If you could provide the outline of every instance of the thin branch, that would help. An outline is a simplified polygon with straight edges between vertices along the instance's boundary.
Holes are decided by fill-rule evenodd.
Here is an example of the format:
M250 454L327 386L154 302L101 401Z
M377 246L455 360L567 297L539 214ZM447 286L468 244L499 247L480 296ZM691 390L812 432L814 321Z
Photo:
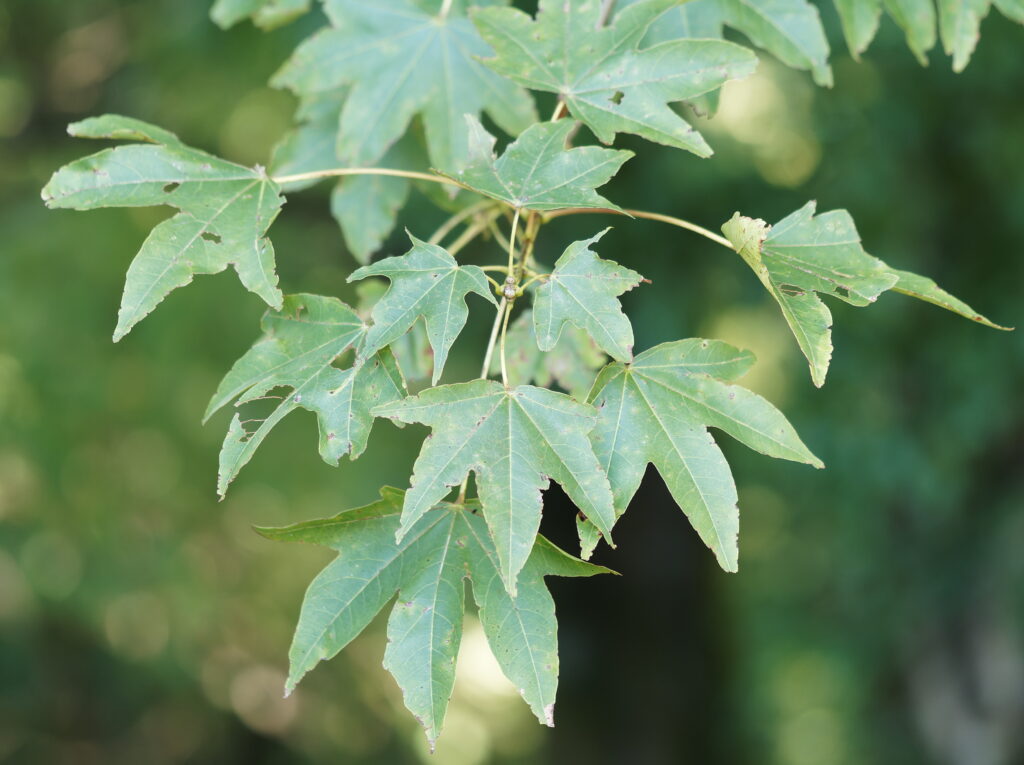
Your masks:
M508 378L506 364L505 344L509 317L511 313L511 303L509 303L505 310L501 328L500 341L500 368L503 385L508 389Z
M499 305L497 314L492 328L479 379L488 379L489 373L493 353L503 317L508 304L508 301L503 297Z
M488 215L485 220L478 221L469 227L453 242L446 249L450 255L454 256L482 233L488 229L489 222L499 213L493 213Z
M352 175L375 175L401 177L432 182L444 185L449 185L469 190L467 186L453 179L434 174L385 168L335 168L324 170L274 177L270 179L279 184L284 184L330 177L338 177Z
M729 240L701 226L683 219L658 213L632 209L620 210L605 208L566 208L546 213L543 217L547 220L568 215L594 213L623 215L662 222L696 233L731 250L735 249Z
M516 207L514 214L511 233L509 238L508 259L508 272L510 276L514 276L515 260L515 246L517 235L520 216L520 208Z
M467 207L448 218L433 234L427 242L431 244L438 244L455 228L464 221L481 211L493 203L491 199L485 199Z

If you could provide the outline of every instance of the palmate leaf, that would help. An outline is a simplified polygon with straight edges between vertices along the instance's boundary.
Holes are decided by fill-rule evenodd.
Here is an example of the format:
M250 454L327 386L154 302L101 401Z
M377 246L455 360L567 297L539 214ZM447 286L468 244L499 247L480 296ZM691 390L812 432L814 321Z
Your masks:
M640 283L644 279L640 274L611 261L600 258L589 248L606 233L608 229L589 239L572 243L559 258L550 276L541 279L534 297L533 317L538 346L543 351L550 351L554 349L566 323L570 323L587 332L600 348L617 360L625 362L632 360L633 336L632 327L617 298Z
M893 289L929 301L990 327L1001 328L923 277L892 269L883 262L865 252L851 216L844 210L835 210L815 216L815 202L810 202L773 226L736 214L721 229L747 264L752 268L779 306L810 366L812 380L818 388L824 383L832 353L830 311L816 293L829 294L855 306L869 306L884 290Z
M340 178L335 183L331 197L331 210L340 227L348 249L359 263L366 264L395 227L398 213L407 201L412 184L408 178L380 175L360 175ZM321 171L338 167L340 163L336 149L338 122L347 89L340 89L315 94L302 102L296 114L299 124L283 138L275 148L272 165L273 173L280 176ZM405 170L415 170L427 165L424 153L408 135L392 145L376 163L378 167ZM317 182L313 180L290 184L284 189L301 188Z
M389 343L388 348L394 355L407 382L422 387L429 382L433 372L433 355L423 322L417 322L406 334ZM366 279L356 285L357 300L356 311L368 324L371 318L373 308L386 293L390 284L384 279Z
M324 7L333 25L304 42L272 81L275 85L287 87L302 97L351 85L340 119L337 149L342 163L359 166L375 163L402 134L415 114L422 115L431 162L437 167L454 170L460 167L466 156L465 114L478 115L485 110L503 130L515 135L537 120L531 98L516 85L488 70L476 58L492 53L465 16L461 3L455 3L446 19L439 16L440 3L423 0L324 0Z
M599 27L603 4L598 0L571 2L541 0L536 20L516 9L486 8L472 15L482 35L495 48L496 58L486 61L495 71L528 88L559 94L572 116L586 124L603 143L610 144L618 132L633 133L653 141L708 156L712 151L703 138L670 107L670 103L690 100L720 88L726 81L751 75L756 66L756 58L748 49L720 40L677 40L641 50L636 49L651 22L678 2L674 0L646 0L619 11L607 27Z
M571 325L564 327L553 349L546 353L541 351L537 341L532 310L526 308L509 326L506 338L506 367L510 385L514 387L533 383L543 388L556 384L577 400L583 400L589 391L599 370L605 365L607 358L590 336L586 332ZM496 356L492 359L491 374L497 374L500 370L500 359Z
M260 323L265 335L233 365L210 402L204 420L236 398L236 406L261 399L277 388L290 389L273 411L249 432L237 413L233 419L221 450L218 491L221 496L267 435L286 415L300 407L316 413L319 424L319 452L326 462L336 465L343 454L358 457L366 447L373 421L369 409L378 404L403 399L406 384L391 352L385 349L366 362L343 370L332 365L335 360L362 340L368 327L351 308L334 298L303 294L288 296L281 311L268 312Z
M536 124L526 130L497 157L494 150L495 138L486 131L477 119L467 115L469 160L465 168L451 177L483 195L500 200L518 209L549 210L572 207L621 209L596 193L594 189L607 183L633 154L629 151L605 149L591 146L565 150L566 141L573 127L573 121L568 119Z
M595 409L556 392L530 386L508 389L495 381L479 380L432 388L404 400L374 408L372 414L405 423L422 423L433 428L415 463L410 488L406 495L398 540L405 538L420 518L470 473L474 471L483 514L496 547L500 574L509 593L515 595L517 578L533 547L541 519L541 493L554 479L611 544L610 531L615 519L607 476L597 461L587 436L597 421Z
M599 461L610 480L617 514L624 512L639 486L648 462L655 465L678 505L726 571L738 570L738 515L736 490L729 467L707 428L718 428L755 450L770 456L824 467L806 447L781 412L763 398L739 386L729 384L745 373L755 361L753 355L718 341L693 339L661 344L640 354L631 364L613 363L601 371L588 398L598 409L601 418L590 436ZM593 536L584 549L596 542Z
M413 248L405 255L387 258L356 270L348 277L349 282L376 275L388 278L392 282L389 290L372 308L373 323L359 352L360 359L367 358L404 335L421 317L425 323L427 336L434 353L432 384L436 384L442 374L450 348L465 325L469 314L465 299L470 292L480 295L496 306L497 302L491 292L485 273L477 266L460 266L450 254L442 248L411 237Z
M333 517L259 532L271 539L317 543L335 549L339 554L312 582L306 593L290 653L290 668L286 689L290 693L300 679L320 661L333 657L364 629L380 610L399 593L387 625L388 643L383 663L402 689L406 706L422 724L432 746L440 732L452 690L462 631L465 579L470 579L484 633L501 668L542 723L552 725L558 674L557 627L553 602L543 580L545 575L590 576L609 571L571 557L538 535L521 574L518 593L510 597L500 580L496 551L482 519L470 512L476 507L442 503L426 512L399 544L395 542L404 493L385 487L378 502Z
M246 168L186 146L169 131L126 117L107 115L69 125L68 132L75 137L137 141L141 143L109 149L71 163L57 171L41 193L48 207L86 210L107 207L173 206L181 212L154 227L129 268L114 336L116 342L160 303L172 290L190 283L194 275L219 273L232 264L244 286L275 308L281 308L283 298L275 271L273 246L265 234L285 201L278 187L260 167Z
M288 23L297 17L309 11L312 0L216 0L210 12L211 18L221 27L226 29L247 18L251 18L254 24L264 30L270 30Z
M859 55L864 52L876 34L879 25L882 9L881 0L833 0L840 18L847 45L855 59L859 59Z

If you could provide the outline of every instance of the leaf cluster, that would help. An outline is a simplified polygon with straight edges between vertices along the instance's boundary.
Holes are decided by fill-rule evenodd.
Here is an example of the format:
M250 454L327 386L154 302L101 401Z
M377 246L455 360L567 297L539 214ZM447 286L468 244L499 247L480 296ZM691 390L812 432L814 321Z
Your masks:
M261 336L227 373L207 407L207 418L230 403L237 407L221 449L218 489L221 496L279 421L299 408L316 415L320 456L331 465L365 452L376 418L429 427L405 491L383 489L380 501L324 519L261 532L272 538L322 543L339 553L307 591L290 656L289 690L319 661L337 654L395 596L385 662L432 742L439 733L452 687L468 578L486 635L500 664L541 721L551 725L558 668L554 606L542 580L547 575L586 576L607 571L564 553L539 535L544 492L554 480L576 505L581 557L586 560L626 512L649 464L655 466L681 510L727 572L738 568L738 497L732 473L711 429L768 456L823 467L775 405L737 383L756 361L751 353L714 339L687 338L636 351L636 337L619 298L647 282L638 271L597 254L604 231L566 245L553 264L539 262L533 245L551 218L590 211L660 221L704 235L747 264L783 313L818 387L824 383L832 353L831 314L822 296L865 307L889 290L926 300L988 326L997 326L926 278L890 267L864 250L852 218L844 209L817 214L813 201L774 225L736 213L717 233L670 215L622 208L599 193L634 153L609 147L622 132L706 158L712 147L684 118L683 106L713 110L721 86L755 71L758 56L746 45L722 40L724 27L829 86L828 44L815 6L803 0L541 1L533 16L499 2L451 0L322 0L330 24L302 44L273 80L298 96L297 124L275 150L271 170L243 167L188 146L167 130L114 114L73 124L73 136L125 142L60 168L42 193L51 208L170 206L176 214L153 228L129 268L114 337L116 341L192 276L234 268L242 284L267 304ZM352 255L362 264L348 279L359 283L355 307L331 296L280 291L269 230L289 195L327 178L337 179L330 203ZM939 0L938 28L957 69L965 65L989 0ZM450 215L431 236L411 239L407 251L374 260L415 188ZM494 319L478 380L445 381L448 355L471 317L482 310ZM211 14L224 27L246 18L270 28L308 10L308 0L217 0ZM935 13L930 0L884 0L919 56L934 43ZM835 0L851 49L859 55L871 40L884 2ZM467 264L464 247L488 239L498 263ZM534 96L555 100L551 119L539 121ZM1021 20L1017 0L994 0L1001 11ZM505 134L500 143L480 119L485 118ZM665 300L657 287L644 287L648 299Z

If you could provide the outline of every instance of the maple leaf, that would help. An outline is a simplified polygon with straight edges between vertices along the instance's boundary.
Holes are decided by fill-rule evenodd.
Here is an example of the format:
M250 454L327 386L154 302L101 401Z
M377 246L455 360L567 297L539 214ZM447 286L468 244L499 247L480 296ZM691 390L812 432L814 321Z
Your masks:
M373 323L359 352L361 358L366 358L405 334L420 317L424 320L428 339L434 352L433 384L437 383L443 371L449 350L466 323L469 313L464 299L471 292L478 294L496 306L497 302L491 292L485 273L477 266L460 266L454 258L441 247L423 242L410 235L414 247L405 255L387 258L358 269L348 277L349 282L376 275L388 278L392 283L386 294L376 302L372 310Z
M597 461L587 435L597 422L595 409L554 391L528 386L509 389L494 381L481 380L431 388L404 400L375 407L372 414L406 423L422 423L433 428L415 463L410 490L406 493L399 539L403 538L424 514L473 471L475 475L483 514L495 542L501 575L510 594L516 593L516 578L528 558L541 521L541 493L553 478L611 544L610 531L615 519L607 477Z
M430 157L436 167L458 169L467 154L463 115L485 112L506 132L515 135L537 120L529 94L484 67L476 58L492 53L457 4L445 18L438 15L436 3L407 0L325 0L324 7L334 27L321 31L300 46L272 82L304 95L351 86L341 114L337 139L338 156L344 163L358 166L374 163L405 131L414 114L422 115Z
M534 299L533 317L539 348L544 351L550 351L555 347L565 323L571 323L587 332L601 349L617 360L628 361L632 359L633 335L631 324L622 311L618 296L631 289L644 279L641 275L614 262L600 258L589 248L609 230L605 230L590 239L572 243L559 258L551 274L541 280Z
M506 369L511 387L533 383L543 388L550 387L552 383L556 383L576 400L584 400L592 385L598 370L605 365L607 358L590 336L586 332L571 325L564 327L551 352L544 353L538 347L532 310L526 309L510 324L506 338ZM492 359L491 374L497 374L500 369L500 359L496 357Z
M526 130L497 157L494 151L495 140L474 117L467 116L470 152L468 165L458 173L448 175L468 187L486 196L500 200L517 209L550 210L572 207L621 209L596 193L594 189L607 183L633 154L629 151L604 149L599 147L579 147L566 150L565 144L574 123L568 119L536 124Z
M613 363L601 371L588 398L598 409L601 418L590 436L600 464L609 475L617 514L623 513L636 492L649 462L657 468L673 497L725 571L737 571L738 514L736 489L727 461L706 428L719 428L754 450L770 456L823 467L822 463L808 450L784 416L768 401L744 388L732 384L754 364L754 355L719 341L690 339L658 345L638 355L631 364ZM597 541L581 530L585 551Z
M511 597L500 582L496 551L482 519L472 513L476 505L439 504L425 513L400 543L395 543L404 492L384 487L379 501L326 519L258 531L272 540L313 542L336 550L338 555L312 582L305 596L290 653L290 668L286 689L290 694L300 679L320 661L334 657L399 593L389 618L384 665L402 688L405 704L421 723L432 746L440 733L454 681L464 613L465 579L469 578L483 629L498 664L542 723L552 725L558 674L557 633L554 604L544 582L544 575L589 576L610 571L571 557L538 535L520 577L519 593Z
M536 21L522 11L508 8L487 8L474 11L473 19L484 38L493 46L497 57L485 61L495 71L528 88L558 94L573 117L585 123L603 143L610 144L618 132L633 133L653 141L708 156L712 153L705 140L668 105L673 102L687 101L715 90L729 80L749 76L756 67L756 57L748 49L720 40L676 40L641 50L636 49L650 24L678 2L674 0L646 0L620 10L606 28L599 25L603 5L595 0L567 3L560 0L540 0Z
M389 343L388 347L395 357L407 383L419 382L422 386L431 378L433 371L433 355L423 322L416 322L409 332ZM387 292L389 284L384 278L363 280L356 286L357 300L356 312L369 323L373 308Z
M189 284L195 274L213 274L233 265L243 285L274 308L281 308L283 296L278 288L272 243L264 236L285 201L278 187L260 167L246 168L184 145L174 134L155 126L123 116L107 115L72 124L67 129L72 136L145 142L106 150L71 163L56 172L41 193L48 207L86 210L107 207L141 207L169 205L180 212L153 228L129 268L114 336L116 342L176 288Z
M316 413L319 424L319 452L326 462L336 465L340 457L349 453L354 460L365 449L373 421L369 409L378 404L403 398L406 386L393 355L385 348L366 362L341 370L332 363L364 338L367 328L361 318L349 307L335 298L303 294L287 296L281 311L268 312L260 323L265 335L235 363L221 383L208 406L204 420L236 398L236 406L262 399L278 387L291 389L251 433L246 430L239 415L235 414L221 450L218 490L221 496L267 435L286 415L300 407Z
M864 251L852 218L846 210L835 210L816 216L813 200L772 227L759 219L753 219L736 214L721 229L747 264L752 268L779 306L810 366L812 380L818 388L824 383L832 353L831 331L832 315L817 293L829 294L855 306L868 306L884 291L891 289L937 304L965 317L994 328L1006 329L990 321L924 277L894 269Z

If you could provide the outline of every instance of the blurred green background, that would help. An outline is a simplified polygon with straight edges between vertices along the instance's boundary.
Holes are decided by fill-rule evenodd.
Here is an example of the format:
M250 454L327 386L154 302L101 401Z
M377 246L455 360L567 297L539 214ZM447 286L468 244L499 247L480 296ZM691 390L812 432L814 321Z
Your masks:
M317 669L290 700L280 698L288 644L304 588L329 553L264 541L249 529L326 515L372 499L381 483L405 487L422 431L378 424L366 456L331 469L316 457L314 417L299 413L279 426L221 504L215 499L216 456L228 414L201 428L199 417L220 376L257 336L261 303L227 275L204 277L176 293L117 346L110 341L125 268L149 229L166 211L47 212L38 191L56 167L97 147L66 138L66 122L110 110L157 122L195 145L245 163L267 162L270 147L289 125L294 102L264 83L300 39L322 22L317 14L269 35L245 25L224 33L209 23L204 0L9 0L0 6L0 762L23 763L602 763L1000 765L1024 761L1024 334L994 332L893 293L866 310L834 302L836 354L826 387L816 390L779 314L746 266L711 243L655 223L581 216L549 225L538 255L549 263L567 242L614 223L600 251L646 274L654 284L625 296L640 348L685 336L717 337L754 350L760 361L747 383L781 406L828 469L820 472L760 457L721 438L737 476L742 508L741 573L723 575L651 472L618 531L619 550L597 556L624 576L551 582L560 614L562 678L555 730L540 728L500 674L471 615L445 734L433 759L381 663L385 638L380 620L335 660ZM603 193L621 203L687 217L715 229L736 210L774 221L808 200L851 210L868 249L897 267L925 272L999 323L1022 326L1024 214L1024 31L995 15L983 24L980 47L966 73L954 76L938 55L922 70L889 21L862 64L849 59L830 5L823 12L833 38L836 87L828 92L766 60L754 78L727 90L720 114L703 127L718 153L711 161L646 144ZM273 231L284 289L354 297L344 279L355 263L342 244L321 189L293 196ZM477 310L448 377L472 377L491 318ZM549 493L544 530L565 546L572 544L571 512L556 488ZM402 220L415 233L429 232L442 215L419 196Z

